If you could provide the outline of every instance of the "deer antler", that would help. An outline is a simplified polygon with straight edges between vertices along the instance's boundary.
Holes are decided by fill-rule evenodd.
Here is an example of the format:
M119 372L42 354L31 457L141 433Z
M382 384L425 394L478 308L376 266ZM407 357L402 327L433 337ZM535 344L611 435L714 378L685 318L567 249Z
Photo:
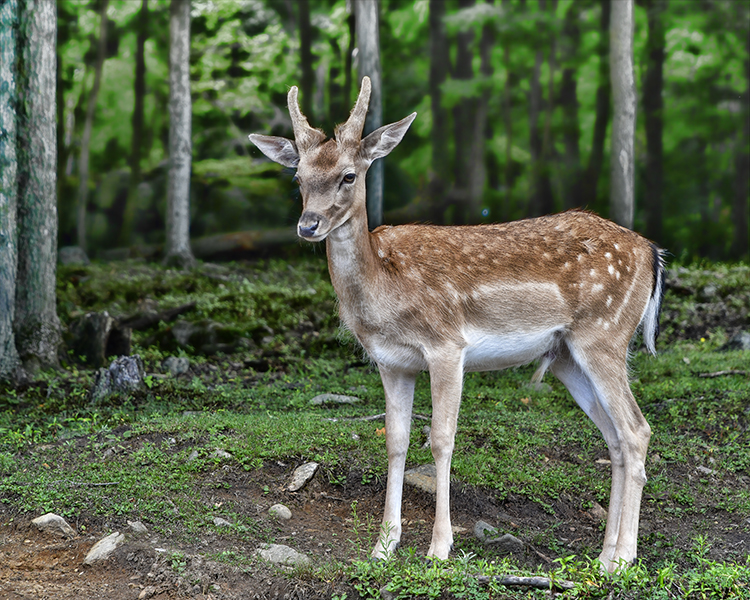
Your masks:
M359 96L347 122L337 127L335 134L338 143L344 145L358 145L361 139L367 113L371 91L371 82L369 77L365 76L362 81Z
M307 151L325 140L326 136L322 131L312 128L309 124L306 117L301 113L297 99L298 93L298 88L294 86L288 91L288 108L292 122L293 129L297 146L300 151Z

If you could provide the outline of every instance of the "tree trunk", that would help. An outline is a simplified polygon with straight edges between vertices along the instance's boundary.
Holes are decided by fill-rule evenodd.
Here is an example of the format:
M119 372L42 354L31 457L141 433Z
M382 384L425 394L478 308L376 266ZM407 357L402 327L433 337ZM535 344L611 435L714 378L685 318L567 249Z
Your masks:
M634 9L634 0L616 0L611 4L610 35L610 64L614 111L613 117L612 146L610 161L611 177L610 218L622 226L632 229L634 212L634 148L636 113L636 90L633 61Z
M471 164L471 147L474 119L477 103L475 98L469 98L465 97L459 101L453 109L455 155L454 160L455 201L452 223L457 224L466 224L470 218L469 195ZM465 31L458 31L456 38L456 54L455 65L452 75L454 79L467 81L473 78L472 53L471 45L474 37L473 28ZM475 0L459 0L459 9L469 8L475 4Z
M138 188L141 178L141 161L143 142L145 79L146 72L144 50L147 37L148 15L148 0L143 0L138 18L137 29L134 94L134 108L132 118L132 129L130 167L130 179L126 203L120 235L120 246L127 246L130 242L137 209L138 195Z
M505 194L505 198L501 220L505 221L509 220L510 216L513 181L512 156L513 131L512 110L512 74L510 56L511 41L510 36L506 34L503 44L503 59L506 70L506 77L504 87L504 108L503 106L506 137L504 174ZM510 0L503 0L503 7L506 14L510 7Z
M379 38L379 0L358 0L354 3L355 9L355 20L358 49L359 75L360 80L365 76L369 76L372 83L372 88L368 112L364 128L363 137L383 125L382 81L381 74ZM383 220L384 163L381 159L373 163L369 170L367 177L367 203L368 225L372 229L382 224Z
M169 107L170 120L169 141L169 165L167 199L165 263L184 267L194 264L194 258L191 251L189 234L190 216L190 183L192 146L191 141L191 124L192 112L189 65L190 53L190 0L171 0L170 13L170 59L169 76L170 80Z
M347 22L349 37L349 44L345 60L345 79L344 88L342 91L342 106L344 111L350 110L352 104L351 97L351 92L353 76L353 57L356 46L356 26L355 21L354 8L351 4L353 0L347 0L346 6L348 11Z
M445 179L449 171L449 162L447 142L447 115L445 110L442 106L442 92L441 87L446 80L449 62L448 44L443 20L445 16L445 0L430 0L429 9L430 52L429 91L431 100L432 126L430 134L431 148L430 197L431 211L430 219L434 222L441 222L445 208L446 183Z
M86 218L88 198L89 156L91 136L95 109L102 76L103 66L106 55L107 15L108 0L102 0L100 23L100 33L93 85L89 94L86 115L81 143L81 148L79 162L79 188L77 206L77 243L85 252L87 247L86 232Z
M734 195L732 211L733 221L735 225L731 249L733 259L750 260L750 245L748 239L748 228L750 224L750 209L748 195L750 181L750 154L747 147L750 142L750 59L750 38L745 37L746 51L744 63L746 80L746 88L742 104L743 127L738 134L738 143L735 158L735 170Z
M646 133L646 166L644 195L646 218L646 236L657 242L662 242L663 153L663 101L662 97L663 85L663 69L665 58L665 30L662 21L662 14L665 8L665 0L649 0L646 4L648 19L648 61L644 80L643 103Z
M573 3L568 9L563 27L562 48L562 60L564 64L560 94L560 103L563 115L563 134L565 149L562 162L564 187L563 206L565 210L581 206L582 197L582 171L580 159L580 128L579 124L576 75L578 52L580 44L580 30L578 26L578 19L580 12L580 5Z
M300 64L302 73L300 86L301 90L301 111L314 123L316 115L313 110L314 86L314 77L312 47L312 32L310 18L309 0L298 0L297 4L298 8L300 40Z
M539 129L539 117L541 112L542 92L540 81L540 75L543 53L541 49L536 49L535 58L530 80L529 103L529 137L530 159L530 199L527 216L539 216L543 214L541 205L540 182L542 154L542 139Z
M488 108L490 97L490 81L493 71L491 61L491 54L494 43L493 27L488 24L483 27L480 43L480 69L481 75L485 80L479 97L476 101L476 109L474 114L473 135L470 152L468 198L468 223L474 223L479 222L481 217L481 205L486 183L487 173L485 152L488 123ZM494 4L494 0L485 0L489 4Z
M595 119L592 140L592 147L582 184L581 207L591 207L596 203L598 182L602 167L607 126L610 118L611 87L609 69L609 26L611 7L611 0L601 0L600 34L598 47L599 65L599 82L596 94L596 100Z
M56 311L56 265L57 243L56 172L56 5L46 0L24 0L19 15L17 89L19 99L17 116L18 246L18 262L14 328L18 353L27 370L32 373L39 368L58 364L57 350L61 342L60 324Z
M13 327L15 308L17 258L17 212L16 113L17 97L15 69L16 65L16 33L18 25L18 6L16 0L6 0L0 7L0 82L4 82L0 87L0 381L20 379L20 360L17 352Z

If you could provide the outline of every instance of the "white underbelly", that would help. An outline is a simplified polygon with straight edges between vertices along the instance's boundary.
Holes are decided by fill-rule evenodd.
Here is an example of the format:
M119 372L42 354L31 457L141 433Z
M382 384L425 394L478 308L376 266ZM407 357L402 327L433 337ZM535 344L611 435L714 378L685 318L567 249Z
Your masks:
M560 327L526 333L504 333L500 334L481 332L468 332L465 336L468 345L464 348L464 371L481 371L498 370L526 364L538 358L553 348L561 331Z

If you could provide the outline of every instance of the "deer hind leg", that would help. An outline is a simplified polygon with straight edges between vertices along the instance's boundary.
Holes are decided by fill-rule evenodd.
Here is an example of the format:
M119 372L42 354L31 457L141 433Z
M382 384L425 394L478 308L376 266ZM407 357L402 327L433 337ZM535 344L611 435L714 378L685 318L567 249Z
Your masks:
M409 441L414 391L416 375L411 373L394 372L381 367L380 372L384 388L386 403L386 445L388 461L388 473L384 516L378 541L372 553L373 558L383 559L398 546L401 536L401 508L405 463Z
M595 353L577 351L574 356L565 348L551 368L553 372L564 384L584 411L594 422L600 430L609 448L612 472L612 483L607 523L603 548L599 559L606 570L613 573L622 561L631 563L637 556L637 537L641 495L646 482L645 469L645 459L650 436L650 428L641 413L629 387L624 352L621 358L600 349Z

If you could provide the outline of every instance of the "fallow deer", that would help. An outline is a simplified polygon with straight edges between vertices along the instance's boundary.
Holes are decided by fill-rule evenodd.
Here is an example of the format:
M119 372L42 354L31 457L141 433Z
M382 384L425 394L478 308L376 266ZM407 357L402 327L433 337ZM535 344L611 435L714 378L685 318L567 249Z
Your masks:
M330 277L339 300L340 317L378 367L385 391L388 470L383 526L372 556L384 558L398 545L402 533L401 502L416 375L421 371L429 371L432 400L431 446L437 473L436 512L428 557L447 558L453 543L449 506L450 467L465 372L503 369L540 360L536 380L548 369L558 377L601 432L610 450L612 485L601 563L610 572L635 559L641 494L646 480L645 459L651 431L630 390L627 365L629 343L640 326L646 347L654 354L665 270L662 251L640 235L586 211L576 211L497 225L455 226L410 225L384 226L368 232L365 175L372 162L389 154L402 139L417 113L382 127L361 139L370 93L370 80L365 77L356 103L347 122L336 129L334 140L310 126L298 106L296 86L287 93L295 140L254 134L249 138L269 159L295 169L304 208L296 229L302 239L315 242L325 240Z

